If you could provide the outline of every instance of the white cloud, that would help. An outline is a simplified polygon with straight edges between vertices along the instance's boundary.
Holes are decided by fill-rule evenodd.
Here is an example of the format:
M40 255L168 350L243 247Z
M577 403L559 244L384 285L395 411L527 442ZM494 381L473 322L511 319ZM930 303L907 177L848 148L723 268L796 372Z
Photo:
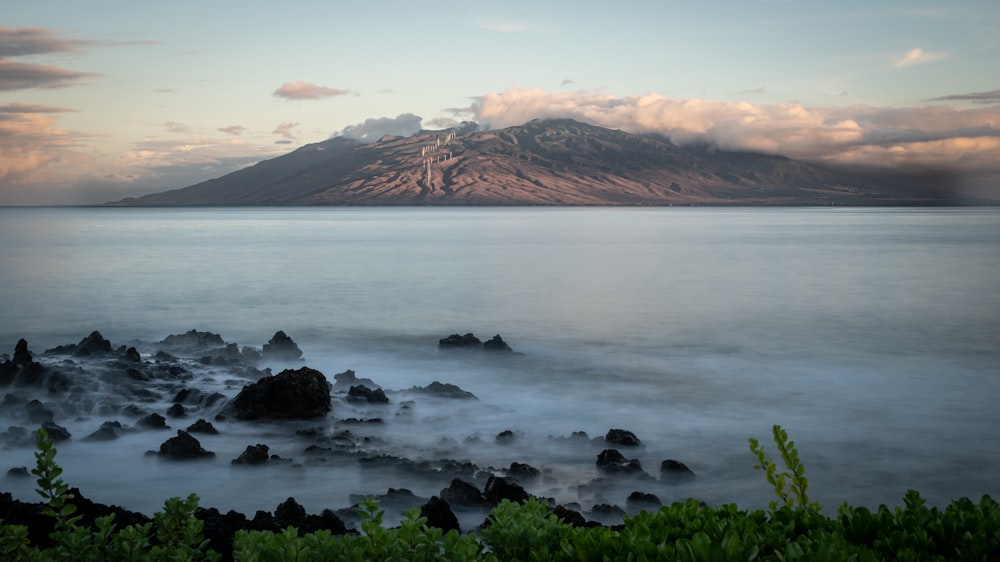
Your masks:
M284 139L294 139L293 129L299 126L299 123L287 122L283 122L276 126L276 127L272 132L272 134L277 134L281 135Z
M374 142L386 135L410 136L418 132L421 128L422 118L412 113L405 113L393 118L370 118L361 123L345 127L338 135L364 142Z
M893 61L891 65L894 68L902 68L942 60L950 56L945 52L927 52L920 48L914 48L906 53L901 57Z
M273 93L274 96L284 98L290 100L312 100L345 95L350 94L350 90L346 90L326 87L302 81L288 82L284 84Z

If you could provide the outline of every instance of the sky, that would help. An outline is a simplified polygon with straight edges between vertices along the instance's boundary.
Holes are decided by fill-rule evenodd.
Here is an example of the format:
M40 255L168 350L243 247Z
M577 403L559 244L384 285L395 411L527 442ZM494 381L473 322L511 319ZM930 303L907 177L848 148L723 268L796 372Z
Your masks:
M385 134L409 134L475 120L483 129L518 125L535 118L566 117L624 131L667 135L676 143L707 142L724 149L756 150L832 165L946 171L970 194L1000 197L1000 3L995 0L790 0L448 1L251 1L0 0L0 205L90 204L188 186L338 135L373 141Z

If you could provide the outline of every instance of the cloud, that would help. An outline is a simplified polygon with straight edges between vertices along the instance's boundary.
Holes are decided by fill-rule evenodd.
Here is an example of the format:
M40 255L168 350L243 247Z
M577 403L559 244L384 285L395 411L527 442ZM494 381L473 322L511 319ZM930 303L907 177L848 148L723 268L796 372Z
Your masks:
M79 173L80 168L90 164L92 157L81 149L86 136L56 126L59 114L71 111L70 109L33 104L12 103L0 106L0 200L6 203L30 202L30 198L35 196L37 185L50 185L68 181Z
M561 80L560 86L565 86L569 85L573 83L573 80L568 78Z
M293 144L294 140L285 139L282 139L274 141L274 144L278 145L282 145Z
M679 144L708 143L723 149L755 151L832 164L888 167L893 166L916 167L938 166L983 171L1000 170L1000 107L959 108L947 106L926 106L895 108L864 106L807 106L795 103L759 104L665 97L655 93L642 96L619 97L585 92L552 93L537 89L511 89L504 92L488 94L474 101L470 109L480 123L496 128L518 125L537 118L569 118L627 132L661 134Z
M97 76L96 74L73 71L50 65L20 63L0 58L0 91L8 91L37 88L59 88L69 86L86 77Z
M187 125L183 123L171 121L163 123L168 131L174 133L191 133L191 128Z
M403 113L394 118L370 118L361 123L345 127L338 135L364 142L373 142L386 135L407 136L413 135L421 130L422 117L409 113Z
M946 58L950 55L945 52L926 52L920 48L914 48L906 53L901 57L893 61L890 65L894 68L902 68L941 60Z
M290 100L311 100L346 95L352 93L348 90L325 87L302 81L296 82L287 82L273 92L273 96L284 98Z
M221 132L228 134L237 136L243 134L246 130L244 126L238 125L234 125L230 126L224 127L217 129Z
M985 104L1000 103L1000 90L995 90L991 91L962 94L955 94L932 98L926 101L971 101L975 103Z
M140 45L158 44L158 41L122 41L67 39L59 36L51 30L36 27L14 28L0 26L0 58L25 56L56 53L76 52L85 47L105 46Z
M283 122L276 126L276 127L272 132L272 134L278 134L287 139L293 139L295 138L292 131L295 127L299 126L299 123Z

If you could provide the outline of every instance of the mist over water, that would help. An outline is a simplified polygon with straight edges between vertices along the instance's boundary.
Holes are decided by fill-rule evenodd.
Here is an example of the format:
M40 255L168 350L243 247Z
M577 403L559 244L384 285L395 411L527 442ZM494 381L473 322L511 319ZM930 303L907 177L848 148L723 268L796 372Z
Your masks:
M289 423L216 422L219 436L197 436L216 459L181 464L143 456L175 432L139 432L111 442L80 442L106 419L128 419L98 410L56 417L75 437L58 448L65 479L93 499L152 513L167 497L197 492L205 505L254 513L293 496L311 511L348 506L350 494L382 494L389 487L405 487L426 498L447 485L364 468L356 462L240 468L228 464L249 444L266 443L280 456L304 462L304 442L294 429L320 426L341 429L338 419L383 417L388 423L349 428L380 440L384 451L416 459L453 458L500 469L521 461L547 471L528 491L588 507L599 501L621 505L632 490L653 491L666 503L688 497L749 507L764 506L772 495L746 446L750 435L769 445L772 423L788 428L809 471L812 496L831 509L841 502L897 505L910 487L938 505L961 496L1000 495L1000 412L1000 211L983 209L24 209L0 208L0 353L11 354L19 337L37 354L98 330L116 346L157 340L193 329L217 332L227 341L258 347L282 329L304 350L303 361L271 368L308 365L328 376L350 369L389 390L389 406L335 404L329 420ZM599 438L612 427L633 430L646 447L621 451L655 477L662 459L682 460L698 475L695 482L679 486L625 484L595 491L585 486L598 475L594 462L602 447L566 439L577 430ZM498 332L519 354L511 356L438 351L438 338L469 331L485 340ZM435 381L455 384L479 397L478 402L413 397L406 389ZM206 368L190 386L234 396L248 381ZM32 449L0 450L0 469L34 465ZM0 487L33 500L33 480L6 477ZM523 434L514 446L497 446L493 438L508 428ZM397 419L402 402L413 399L412 416ZM13 413L0 410L0 426L14 423ZM167 420L176 430L195 419ZM164 413L170 402L143 406Z

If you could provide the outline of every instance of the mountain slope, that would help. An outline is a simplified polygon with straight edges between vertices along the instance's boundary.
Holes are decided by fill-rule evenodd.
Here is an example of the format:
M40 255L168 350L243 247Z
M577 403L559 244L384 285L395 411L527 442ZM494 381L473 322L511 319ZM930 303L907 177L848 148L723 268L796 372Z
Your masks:
M426 132L408 138L388 137L367 145L340 137L309 145L290 153L200 184L111 204L124 206L193 205L689 205L701 204L792 205L848 204L853 205L896 204L931 204L947 202L942 194L899 188L887 182L855 177L780 156L715 150L705 147L678 147L666 139L626 133L567 120L536 120L521 126L492 131Z

